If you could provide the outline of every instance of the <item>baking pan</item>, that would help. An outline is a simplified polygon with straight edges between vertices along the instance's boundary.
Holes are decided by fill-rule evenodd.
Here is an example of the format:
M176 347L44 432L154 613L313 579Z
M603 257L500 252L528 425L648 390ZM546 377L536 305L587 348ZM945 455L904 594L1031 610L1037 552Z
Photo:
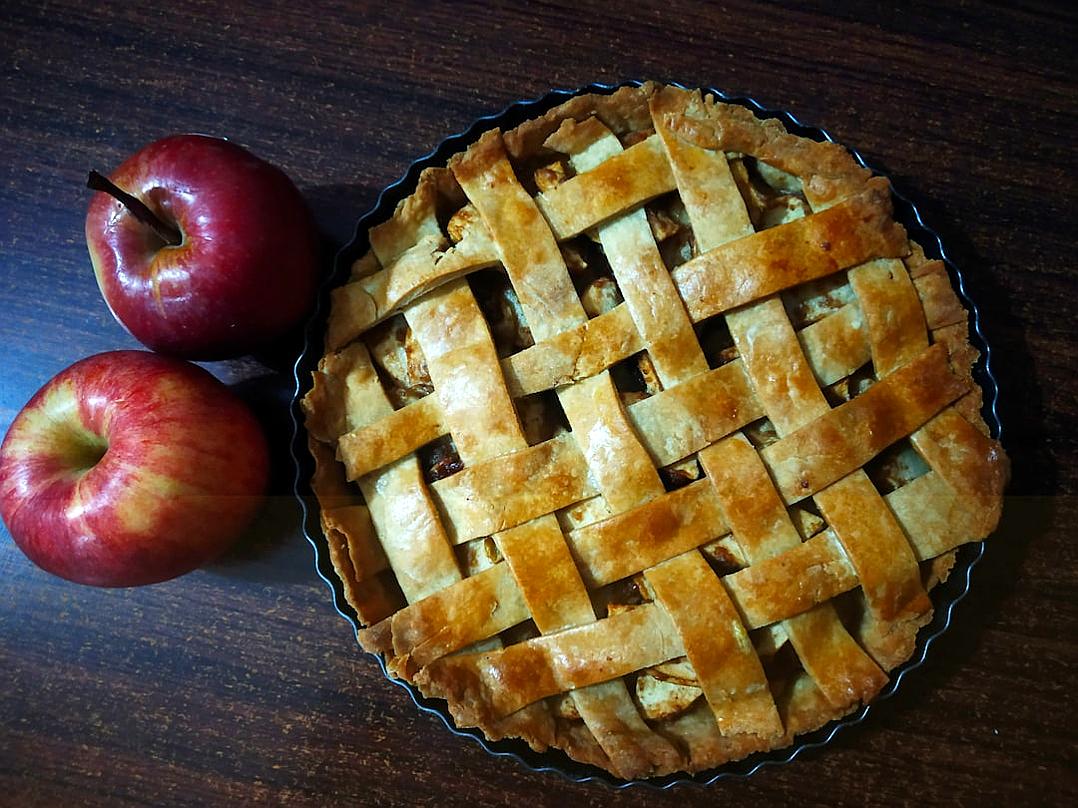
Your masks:
M291 408L293 427L292 455L295 466L294 492L303 510L303 533L314 549L315 570L329 588L336 611L358 631L357 616L344 598L343 587L332 566L319 521L318 504L308 484L315 467L308 451L300 401L311 387L311 376L323 352L323 337L331 290L347 278L352 262L368 250L368 229L390 217L398 202L414 191L420 172L427 167L444 166L450 156L464 149L490 128L508 129L540 115L576 95L591 93L609 94L622 86L640 86L640 80L614 84L593 84L576 89L555 89L535 99L515 101L500 112L478 118L464 131L446 138L435 149L411 163L401 178L383 190L372 208L359 218L352 239L337 253L331 273L322 286L316 308L307 325L303 349L294 366L295 392ZM746 778L764 766L787 764L806 750L824 747L843 729L863 722L877 704L894 695L908 676L928 660L933 643L953 624L956 606L970 590L972 572L985 551L983 542L961 545L950 577L930 593L934 606L933 620L920 631L915 651L908 661L891 672L889 681L873 702L813 732L796 737L790 746L756 754L705 772L675 774L644 780L624 781L603 770L574 761L558 749L538 754L522 741L490 741L477 729L455 727L443 701L424 697L414 685L389 677L382 658L375 657L388 680L405 689L420 710L437 715L452 734L473 739L491 755L512 759L534 771L554 773L576 782L599 781L617 789L637 785L665 790L680 783L707 785L729 778ZM923 219L915 204L892 184L896 219L906 227L912 240L919 242L928 257L943 259L955 290L970 313L970 343L981 353L972 375L983 391L983 417L993 437L1001 439L1002 427L997 410L999 389L991 370L991 352L981 329L980 316L959 268L950 260L942 239ZM821 141L834 139L823 129L801 123L791 112L767 108L751 97L729 94L714 88L702 88L724 101L748 107L760 118L778 118L791 133ZM860 164L878 174L853 147L842 143Z

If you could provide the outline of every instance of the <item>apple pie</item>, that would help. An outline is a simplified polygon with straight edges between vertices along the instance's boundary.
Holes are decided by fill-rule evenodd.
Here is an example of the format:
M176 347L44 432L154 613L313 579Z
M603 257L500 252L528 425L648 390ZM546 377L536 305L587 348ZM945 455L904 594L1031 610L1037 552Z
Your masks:
M427 168L391 217L368 230L369 248L331 295L322 357L303 402L323 531L345 595L361 622L360 643L428 697L443 699L458 726L480 728L489 739L520 738L539 751L553 748L626 779L702 770L780 746L872 700L914 650L918 631L933 615L928 591L947 576L959 545L984 539L997 525L1009 463L981 416L982 393L970 372L979 355L969 342L968 317L940 260L930 260L894 218L890 188L838 145L791 135L780 122L698 92L650 83L605 94L581 95L508 131L488 130L444 166Z

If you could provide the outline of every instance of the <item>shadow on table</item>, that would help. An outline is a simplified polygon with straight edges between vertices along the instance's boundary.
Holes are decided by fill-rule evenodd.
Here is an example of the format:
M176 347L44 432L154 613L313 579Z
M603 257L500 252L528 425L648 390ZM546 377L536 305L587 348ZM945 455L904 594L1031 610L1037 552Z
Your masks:
M240 579L288 583L308 583L315 580L311 550L301 531L301 509L293 493L294 467L290 452L293 426L290 413L293 385L291 376L280 373L270 373L231 385L231 389L250 406L267 435L270 452L270 476L265 504L254 522L226 553L206 568L209 572Z
M338 249L352 239L358 220L374 206L379 196L379 188L357 184L336 184L303 188L303 193L330 250L328 254L331 261Z
M304 346L307 321L252 357L270 372L232 384L232 388L254 411L269 438L271 461L271 475L266 503L255 522L229 551L208 568L209 572L241 579L288 583L308 583L316 581L313 552L302 532L302 512L293 492L295 468L290 452L293 430L290 408L295 389L293 367ZM329 277L337 251L352 237L356 222L374 203L378 192L370 187L356 185L327 185L308 188L303 191L322 235L322 281Z

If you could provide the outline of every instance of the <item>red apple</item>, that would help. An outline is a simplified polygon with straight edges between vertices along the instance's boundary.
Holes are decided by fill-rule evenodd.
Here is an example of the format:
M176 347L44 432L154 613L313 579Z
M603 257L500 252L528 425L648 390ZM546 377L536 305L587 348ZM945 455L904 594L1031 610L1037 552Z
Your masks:
M312 219L299 191L283 172L230 141L201 135L176 135L154 142L131 156L111 176L112 185L136 201L125 203L105 192L93 195L84 229L98 285L114 316L143 344L154 350L191 359L216 359L243 354L284 334L302 318L314 299L318 273L318 240ZM101 191L108 182L92 173L91 186Z
M221 553L246 527L260 506L268 474L268 451L261 428L244 403L205 370L184 361L140 351L114 351L85 358L60 373L37 392L16 417L0 449L0 514L18 545L37 566L72 581L101 586L132 586L162 581L190 571Z

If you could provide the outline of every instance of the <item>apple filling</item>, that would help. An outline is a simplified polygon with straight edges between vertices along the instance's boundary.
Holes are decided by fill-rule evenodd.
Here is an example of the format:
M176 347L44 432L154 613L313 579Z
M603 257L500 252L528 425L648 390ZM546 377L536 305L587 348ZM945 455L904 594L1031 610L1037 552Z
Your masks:
M391 401L396 409L418 400L433 392L433 388L423 353L403 315L397 315L371 330L364 338L373 361Z
M750 157L741 157L730 161L730 170L745 203L753 228L757 231L770 228L805 216L809 211L800 179L768 164Z

